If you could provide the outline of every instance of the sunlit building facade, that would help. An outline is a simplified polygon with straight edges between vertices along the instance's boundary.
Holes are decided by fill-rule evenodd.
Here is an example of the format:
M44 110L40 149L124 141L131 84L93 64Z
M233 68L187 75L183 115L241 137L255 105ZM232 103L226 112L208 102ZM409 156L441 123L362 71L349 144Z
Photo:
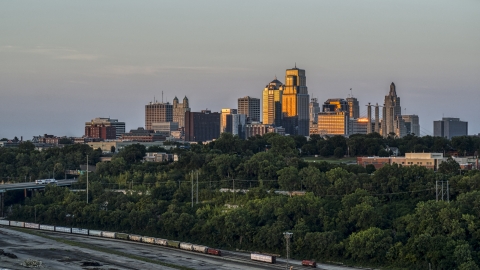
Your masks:
M342 111L331 112L330 110L326 112L320 112L318 115L317 132L321 135L341 135L345 136L349 134L348 131L349 118L348 117L348 112Z
M286 72L285 84L282 99L282 109L285 129L287 134L295 134L307 136L309 135L309 97L306 82L305 70L299 69L295 66L295 68L287 69Z
M185 96L182 103L179 103L179 101L177 97L174 98L173 103L173 122L177 122L179 127L179 128L183 128L185 125L185 112L190 111L189 102L188 98Z
M263 124L267 124L271 125L280 126L282 125L282 98L284 86L275 76L275 79L266 86L263 91L262 96L262 120Z

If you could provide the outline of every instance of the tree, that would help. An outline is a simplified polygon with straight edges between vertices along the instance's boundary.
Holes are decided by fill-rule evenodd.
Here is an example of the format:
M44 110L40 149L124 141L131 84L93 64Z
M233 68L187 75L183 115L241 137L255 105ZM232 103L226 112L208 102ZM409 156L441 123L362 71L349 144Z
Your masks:
M290 166L285 168L278 171L277 174L279 175L278 180L280 186L283 190L290 191L294 191L297 186L299 182L298 170L294 167Z
M112 145L110 151L111 153L115 153L116 149L115 146Z
M441 163L440 163L438 171L439 173L448 174L456 174L461 168L458 162L455 161L452 157L448 157L446 161Z
M392 239L389 235L387 231L383 231L375 226L357 233L352 233L348 238L345 249L351 257L352 259L365 262L378 263L385 261L385 256L387 252L390 248L392 244Z
M334 157L338 158L342 158L344 155L344 149L340 147L336 147L338 148L335 148L334 153Z

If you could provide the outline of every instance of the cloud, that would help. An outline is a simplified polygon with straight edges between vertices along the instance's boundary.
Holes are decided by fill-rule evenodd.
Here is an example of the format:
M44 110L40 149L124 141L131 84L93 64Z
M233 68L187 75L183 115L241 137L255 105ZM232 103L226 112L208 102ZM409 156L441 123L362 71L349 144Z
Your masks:
M213 73L222 73L230 71L248 70L249 69L238 67L219 67L197 66L144 66L122 65L116 65L114 66L108 66L102 69L99 73L101 74L115 76L138 75L154 76L161 73L165 73L177 70L184 70L196 72Z
M62 47L50 47L38 46L34 48L23 48L16 46L8 45L0 46L0 52L19 53L24 53L40 55L46 56L50 57L54 59L68 60L87 61L93 61L103 56L81 52L75 49Z

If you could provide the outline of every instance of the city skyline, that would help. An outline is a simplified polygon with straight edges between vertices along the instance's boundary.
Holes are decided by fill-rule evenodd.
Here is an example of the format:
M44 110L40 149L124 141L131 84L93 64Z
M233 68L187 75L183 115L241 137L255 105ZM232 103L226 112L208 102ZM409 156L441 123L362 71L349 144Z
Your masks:
M218 113L223 108L236 108L237 98L249 96L261 99L264 86L276 76L285 84L284 71L296 65L307 72L309 96L322 103L329 98L347 98L352 92L360 104L360 116L366 116L366 104L381 104L391 82L395 82L398 96L402 98L402 114L420 116L421 135L433 135L433 122L444 117L453 117L469 122L469 135L480 133L480 123L471 112L477 106L480 63L480 36L478 32L480 3L476 1L466 1L461 4L447 1L423 2L405 1L401 3L370 1L322 2L304 1L294 13L302 14L295 24L280 20L271 20L267 13L283 18L292 13L287 2L248 2L219 4L214 1L174 3L147 2L142 4L119 1L113 6L95 2L70 3L46 1L41 3L7 2L0 4L0 95L0 137L29 139L40 134L79 136L83 134L84 122L97 117L111 117L126 123L126 130L144 126L144 105L164 92L164 100L171 103L174 97L188 96L192 111L210 110ZM272 42L294 32L295 43Z

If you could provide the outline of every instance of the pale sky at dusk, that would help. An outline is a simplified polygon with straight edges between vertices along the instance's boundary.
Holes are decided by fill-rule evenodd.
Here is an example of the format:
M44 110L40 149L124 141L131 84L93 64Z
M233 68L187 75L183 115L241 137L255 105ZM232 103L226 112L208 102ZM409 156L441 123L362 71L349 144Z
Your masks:
M321 103L330 98L347 98L351 87L361 106L361 115L365 115L367 102L382 104L391 82L395 82L403 114L419 114L422 135L433 135L433 121L446 117L457 117L469 122L469 134L480 134L479 108L480 96L480 0L392 1L332 1L117 1L0 1L0 138L22 136L26 139L45 133L61 136L83 136L85 122L97 117L110 117L126 122L127 130L144 126L144 106L155 97L160 101L163 90L165 102L188 96L193 112L207 108L217 112L224 108L237 108L237 98L248 95L259 98L264 87L276 76L283 82L286 69L296 66L306 70L308 92Z

